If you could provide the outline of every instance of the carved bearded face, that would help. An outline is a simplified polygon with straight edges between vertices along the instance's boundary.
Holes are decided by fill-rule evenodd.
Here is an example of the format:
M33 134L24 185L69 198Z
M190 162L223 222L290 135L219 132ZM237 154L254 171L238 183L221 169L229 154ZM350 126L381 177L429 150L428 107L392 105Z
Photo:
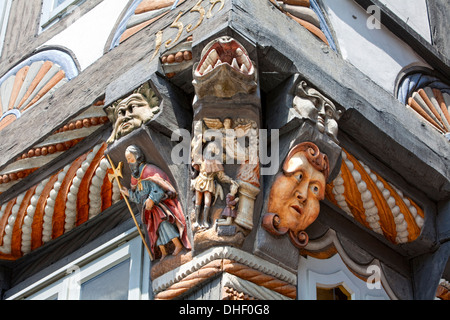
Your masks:
M131 94L125 98L117 101L105 109L111 122L113 123L113 130L111 135L107 142L109 144L139 128L144 124L153 119L156 114L160 112L159 99L149 83L145 83Z

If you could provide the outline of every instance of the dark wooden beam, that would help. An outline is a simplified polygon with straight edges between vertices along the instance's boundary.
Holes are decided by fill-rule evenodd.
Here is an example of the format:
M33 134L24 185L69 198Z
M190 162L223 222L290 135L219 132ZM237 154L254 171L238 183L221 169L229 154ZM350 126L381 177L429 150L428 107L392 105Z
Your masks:
M339 129L344 131L371 154L388 167L399 173L409 184L416 185L432 199L439 201L450 197L450 145L445 137L429 126L424 124L422 120L409 110L389 92L384 89L355 67L345 60L306 30L272 6L271 2L263 3L256 0L233 0L233 13L230 24L233 31L243 35L260 48L258 55L260 60L267 56L274 61L272 65L264 62L263 66L277 66L276 70L260 70L260 73L275 71L280 75L298 73L338 105L346 110L339 123ZM282 61L293 61L291 65ZM281 65L275 62L281 60ZM420 183L417 181L420 174Z

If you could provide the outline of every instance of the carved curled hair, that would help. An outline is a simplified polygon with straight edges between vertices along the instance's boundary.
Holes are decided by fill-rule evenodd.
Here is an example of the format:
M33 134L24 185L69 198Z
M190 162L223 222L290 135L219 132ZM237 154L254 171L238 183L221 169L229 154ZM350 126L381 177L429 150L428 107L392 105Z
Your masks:
M323 173L325 177L325 182L328 178L329 174L329 162L328 158L326 154L320 152L319 148L314 143L310 142L305 142L298 144L291 149L288 154L283 164L283 173L288 174L294 173L288 170L287 165L289 161L295 154L299 152L303 152L309 162L314 168Z
M309 242L309 238L308 234L304 231L300 231L297 233L285 227L279 227L280 221L280 217L275 213L266 213L263 217L262 225L265 230L271 234L275 236L282 236L289 232L289 237L293 245L299 249L304 248Z

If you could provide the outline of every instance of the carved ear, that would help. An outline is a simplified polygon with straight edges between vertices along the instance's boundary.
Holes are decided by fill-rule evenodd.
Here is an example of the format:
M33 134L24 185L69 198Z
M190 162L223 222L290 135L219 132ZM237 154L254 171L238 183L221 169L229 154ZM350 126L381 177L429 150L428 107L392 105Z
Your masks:
M309 238L308 234L304 231L301 231L296 234L291 230L289 230L289 236L291 240L291 241L294 245L296 247L300 249L304 248L308 243L309 242Z
M274 213L268 213L264 215L262 225L266 231L267 231L271 234L277 236L281 236L286 234L289 230L289 229L284 227L280 228L278 226L280 222L280 219L278 215Z

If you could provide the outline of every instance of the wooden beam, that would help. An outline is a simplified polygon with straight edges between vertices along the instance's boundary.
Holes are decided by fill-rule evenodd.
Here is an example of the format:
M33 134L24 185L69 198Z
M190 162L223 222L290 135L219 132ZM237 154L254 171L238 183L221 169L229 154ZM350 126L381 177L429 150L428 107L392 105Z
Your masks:
M159 65L159 53L185 40L192 33L187 33L184 27L180 37L177 37L179 29L170 25L175 21L182 22L185 27L190 24L196 25L200 18L198 13L189 11L198 1L190 0L184 2L176 9L168 13L165 18L157 21L139 32L106 54L72 80L60 88L50 97L46 97L25 113L21 118L2 130L2 137L12 137L2 140L0 147L0 169L12 162L25 151L42 141L52 133L60 126L84 111L104 95L107 90L108 85L127 74L133 83L140 84L147 80L150 76L158 71ZM223 10L217 11L219 6L214 9L214 14L210 19L204 18L202 25L215 24L218 20L225 21L231 8L231 0L227 0ZM164 30L160 51L154 56L157 32ZM113 92L124 95L128 93L125 89ZM15 139L17 132L21 132L21 140ZM208 11L212 5L205 2L205 7ZM123 88L129 89L129 84L123 82ZM173 40L168 48L165 44L168 40ZM214 31L203 28L201 30ZM136 72L129 73L130 69ZM117 96L110 99L121 98ZM50 116L53 121L48 121Z

